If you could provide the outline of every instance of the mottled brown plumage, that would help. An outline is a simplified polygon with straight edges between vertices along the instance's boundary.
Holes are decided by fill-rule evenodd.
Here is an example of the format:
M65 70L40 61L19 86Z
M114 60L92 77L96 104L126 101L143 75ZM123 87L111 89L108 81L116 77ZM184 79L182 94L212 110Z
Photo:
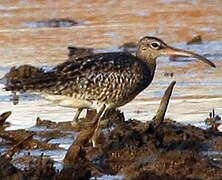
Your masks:
M151 72L143 61L139 61L136 57L122 53L104 53L86 57L82 60L76 61L68 61L58 66L51 71L47 72L41 76L25 80L20 84L7 87L8 90L21 91L28 91L43 94L62 95L75 98L76 99L81 99L89 101L100 101L106 104L114 104L111 106L120 106L123 102L131 100L151 82Z
M117 108L129 102L133 99L150 84L153 78L156 66L156 58L162 55L177 55L191 57L195 57L214 67L216 66L205 58L191 52L173 48L167 45L159 39L154 37L144 37L139 41L137 49L136 56L124 53L105 53L88 56L73 60L67 61L59 65L50 71L24 80L19 83L12 85L6 87L6 90L19 91L27 91L39 94L48 99L60 105L70 107L79 108L75 119L77 119L82 109L86 108L97 109L104 104L106 105L106 109Z

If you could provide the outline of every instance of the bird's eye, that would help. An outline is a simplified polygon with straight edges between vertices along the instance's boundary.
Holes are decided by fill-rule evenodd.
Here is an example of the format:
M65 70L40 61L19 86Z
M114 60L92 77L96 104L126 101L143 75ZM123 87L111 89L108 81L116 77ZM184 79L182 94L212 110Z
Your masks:
M151 47L155 49L159 49L160 48L160 44L156 42L152 42L151 45Z

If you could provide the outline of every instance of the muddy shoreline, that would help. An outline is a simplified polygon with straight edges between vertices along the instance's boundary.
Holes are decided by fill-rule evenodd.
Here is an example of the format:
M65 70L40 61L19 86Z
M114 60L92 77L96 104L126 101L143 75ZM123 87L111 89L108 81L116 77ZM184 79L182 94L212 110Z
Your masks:
M34 150L38 150L43 152L46 150L58 150L63 149L56 144L51 144L50 140L67 136L76 138L69 132L79 130L76 128L72 128L70 122L58 123L38 119L36 122L36 127L41 128L48 128L50 131L35 132L22 130L4 131L4 127L0 132L1 142L1 148L6 147L7 150L1 152L1 168L0 176L5 178L18 179L45 179L63 179L69 177L73 177L70 179L88 179L95 176L100 176L108 174L113 175L122 175L127 179L145 179L149 177L155 179L221 179L222 169L221 155L217 158L207 155L203 152L220 152L222 149L222 133L212 128L205 130L190 125L186 126L168 119L159 125L154 121L149 121L145 123L135 120L131 120L125 121L123 113L115 111L105 117L103 122L110 121L114 122L111 127L107 128L99 134L97 141L99 145L94 149L89 141L78 149L74 148L75 142L70 147L63 161L64 167L58 171L53 164L56 162L43 153L39 156L35 156L28 152ZM88 114L86 119L81 119L81 126L89 127L89 125L93 114ZM21 156L22 151L27 152Z

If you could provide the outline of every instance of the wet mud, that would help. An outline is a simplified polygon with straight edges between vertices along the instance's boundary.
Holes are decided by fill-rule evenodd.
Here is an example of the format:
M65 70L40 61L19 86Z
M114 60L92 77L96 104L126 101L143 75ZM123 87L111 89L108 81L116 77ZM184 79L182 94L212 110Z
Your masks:
M187 42L187 45L195 44L199 44L203 43L202 36L200 35L195 35L192 39Z
M93 52L93 48L76 47L74 46L68 46L68 48L67 48L69 52L68 54L69 60L78 60L76 59L81 58L87 56L95 54Z
M68 19L51 19L49 20L33 21L23 23L23 26L29 28L41 28L45 27L52 28L69 27L77 25L78 23L72 20Z

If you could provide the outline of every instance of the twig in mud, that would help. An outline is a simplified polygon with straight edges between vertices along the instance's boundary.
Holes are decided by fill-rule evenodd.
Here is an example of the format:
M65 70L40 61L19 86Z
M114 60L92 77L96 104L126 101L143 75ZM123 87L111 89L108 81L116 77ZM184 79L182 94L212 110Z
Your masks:
M8 117L10 116L12 112L10 111L3 113L0 115L0 126L4 126L3 125Z
M16 144L6 153L2 156L7 159L11 159L14 154L15 154L18 149L20 149L23 144L27 141L32 138L34 134L30 134L32 135L28 135L27 137Z
M168 105L173 89L173 88L176 83L176 81L172 81L171 83L166 90L163 97L162 96L161 102L155 117L152 119L157 122L159 123L157 124L161 124L163 122L164 118Z
M207 118L205 119L205 123L206 125L210 125L212 129L216 130L217 132L218 130L218 126L220 126L221 122L220 124L221 118L220 116L215 114L215 110L213 108L212 112L209 113L209 118Z
M22 130L15 130L17 131L12 130L10 131L0 131L0 137L11 142L12 144L16 144L22 141L27 137L31 134L30 133L26 131ZM57 145L59 144L49 144L45 142L35 139L33 139L33 138L26 142L24 149L35 149L37 148L47 150L62 149Z

